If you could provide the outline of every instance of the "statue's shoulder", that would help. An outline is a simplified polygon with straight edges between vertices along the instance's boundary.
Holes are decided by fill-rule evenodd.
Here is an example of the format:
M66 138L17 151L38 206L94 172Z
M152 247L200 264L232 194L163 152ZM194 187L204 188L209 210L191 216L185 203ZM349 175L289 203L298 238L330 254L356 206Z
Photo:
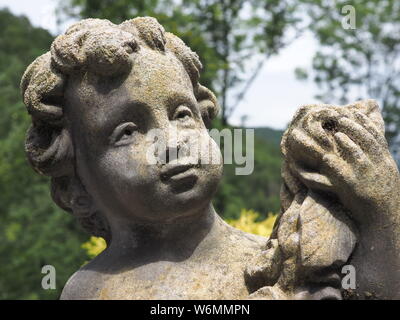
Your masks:
M258 235L249 233L233 227L225 222L225 221L219 218L219 223L223 225L227 232L226 233L229 237L231 239L238 243L242 247L246 250L253 249L257 251L264 250L266 245L268 241L268 237Z
M73 300L94 299L98 299L101 295L102 290L104 281L104 274L100 272L83 267L72 275L67 282L64 288L60 297L61 300Z

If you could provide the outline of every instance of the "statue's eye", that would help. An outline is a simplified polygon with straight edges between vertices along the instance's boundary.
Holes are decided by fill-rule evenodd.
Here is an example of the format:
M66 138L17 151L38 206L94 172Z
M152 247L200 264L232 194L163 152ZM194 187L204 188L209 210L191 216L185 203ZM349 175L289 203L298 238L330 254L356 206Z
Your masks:
M128 128L124 130L124 136L131 136L133 134L134 130L132 128Z
M185 121L193 117L192 111L186 106L185 105L181 105L175 110L173 118L181 121Z
M136 132L137 132L137 127L134 123L130 122L128 123L124 123L115 128L114 132L111 136L111 142L116 145L121 145L126 144L132 142Z

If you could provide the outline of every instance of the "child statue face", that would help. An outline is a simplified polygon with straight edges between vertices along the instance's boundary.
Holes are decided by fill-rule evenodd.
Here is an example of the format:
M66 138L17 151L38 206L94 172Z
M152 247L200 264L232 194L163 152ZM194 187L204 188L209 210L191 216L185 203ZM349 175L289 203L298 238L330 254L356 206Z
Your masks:
M133 66L129 74L111 79L106 79L90 74L70 78L66 94L66 113L75 149L77 173L97 206L110 217L110 211L113 217L146 221L167 221L179 217L194 215L202 208L208 206L222 174L222 164L219 148L208 134L201 116L190 79L181 62L171 53L164 54L142 47L134 57ZM198 162L188 161L188 156L179 152L183 145L208 145L208 152L199 152ZM155 132L158 139L165 141L164 148L158 149L158 157L163 161L151 162L149 156L154 148L154 139L149 138L150 132ZM168 152L179 157L161 157ZM207 163L203 158L213 159L213 164Z

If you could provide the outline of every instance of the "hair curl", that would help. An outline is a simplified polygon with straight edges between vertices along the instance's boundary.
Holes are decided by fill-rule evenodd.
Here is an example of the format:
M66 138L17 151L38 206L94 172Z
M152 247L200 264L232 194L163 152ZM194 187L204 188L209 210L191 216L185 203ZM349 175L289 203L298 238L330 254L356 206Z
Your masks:
M115 76L126 72L132 68L132 61L129 57L143 46L162 53L172 52L182 64L190 78L204 122L208 125L218 112L218 106L214 93L199 84L199 78L202 65L197 54L185 45L183 41L174 35L166 32L156 19L149 17L138 17L116 25L107 20L95 19L85 19L71 26L64 34L57 37L51 45L51 50L38 58L26 69L21 81L21 89L23 100L32 119L32 124L27 132L25 150L30 164L38 173L51 177L51 192L53 200L63 209L73 213L78 219L86 231L95 236L101 236L110 242L111 236L108 224L103 214L97 210L86 191L80 192L85 189L75 171L74 149L70 132L66 126L63 109L64 103L64 93L69 76L76 73L91 73L105 77Z

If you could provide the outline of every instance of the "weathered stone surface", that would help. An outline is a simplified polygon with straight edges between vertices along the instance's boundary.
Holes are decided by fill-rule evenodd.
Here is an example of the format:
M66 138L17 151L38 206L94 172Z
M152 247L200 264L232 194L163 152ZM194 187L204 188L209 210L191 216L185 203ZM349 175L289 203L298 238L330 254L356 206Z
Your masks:
M346 298L400 298L400 219L399 200L400 182L398 169L389 152L384 135L384 124L377 104L372 100L364 100L347 106L313 105L301 107L294 117L282 140L282 151L285 157L282 173L284 181L281 194L282 211L270 240L279 243L278 249L281 256L280 276L277 281L253 294L253 298L270 298L285 292L287 298L307 299L340 298L342 293ZM356 272L356 289L343 292L340 280L342 267L346 264L354 265Z
M296 114L282 141L283 165L282 211L270 239L247 234L231 227L221 220L210 203L222 174L222 162L208 163L205 158L221 159L220 150L206 130L219 110L214 93L199 84L201 64L197 56L177 37L164 31L154 18L135 18L116 26L107 20L87 19L75 24L53 42L51 51L36 59L28 68L21 83L24 102L32 118L32 125L27 134L26 152L31 165L37 172L50 176L53 200L62 208L74 214L89 233L106 239L108 246L105 251L74 274L64 288L61 299L308 299L341 298L340 271L344 264L353 263L357 272L357 290L345 293L346 298L359 297L400 298L400 251L399 172L388 150L382 118L375 102L368 100L345 106L318 105L302 107ZM195 164L186 160L188 156L166 157L170 150L182 150L191 145L208 145ZM158 138L166 141L165 148L155 150L156 162L149 165L148 152L155 142L147 137L152 129L158 129ZM169 140L174 130L179 132L179 139Z
M61 299L211 299L245 299L249 296L243 275L244 270L255 255L265 243L265 239L243 233L229 226L217 216L213 216L209 227L196 225L197 230L182 230L173 235L176 239L174 248L155 248L155 243L147 249L141 248L137 250L108 250L72 276L65 287ZM194 238L191 237L201 231L202 235Z

